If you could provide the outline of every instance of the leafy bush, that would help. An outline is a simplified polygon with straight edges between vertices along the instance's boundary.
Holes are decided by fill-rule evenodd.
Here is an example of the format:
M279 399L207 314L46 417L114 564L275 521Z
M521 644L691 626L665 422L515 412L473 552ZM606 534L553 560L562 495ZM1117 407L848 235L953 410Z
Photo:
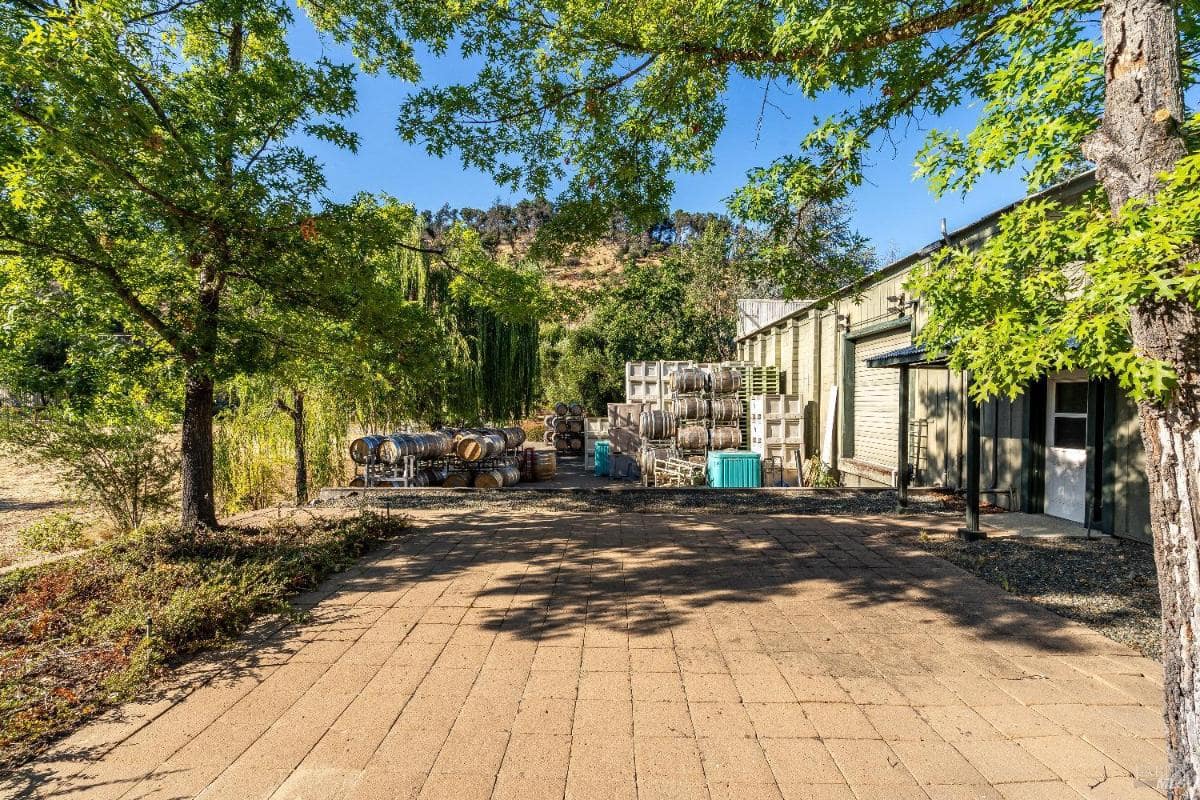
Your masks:
M811 487L824 488L836 487L840 485L838 478L832 470L822 462L819 456L814 455L805 462L803 473L803 485Z
M61 552L85 546L88 540L85 534L86 524L68 513L58 512L47 516L23 528L17 535L21 544L28 549L51 552Z
M136 532L124 534L78 556L0 576L0 769L23 761L48 742L109 705L134 697L154 678L185 657L236 635L261 614L286 610L289 595L307 590L382 540L402 532L404 521L365 514L339 520L323 520L304 525L288 522L259 529L229 529L183 534L179 529L149 525Z
M168 442L173 430L139 404L131 402L78 413L68 408L57 408L38 416L12 409L0 414L0 444L17 454L53 470L64 487L99 507L109 518L117 530L124 532L136 529L152 514L172 507L178 464L177 448Z

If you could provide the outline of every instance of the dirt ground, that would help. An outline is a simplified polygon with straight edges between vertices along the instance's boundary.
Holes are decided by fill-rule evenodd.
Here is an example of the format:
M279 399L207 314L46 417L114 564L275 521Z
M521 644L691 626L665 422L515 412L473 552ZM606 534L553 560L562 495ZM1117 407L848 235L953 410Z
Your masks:
M0 453L0 567L36 558L39 554L21 546L17 536L23 528L54 512L69 512L83 519L99 519L94 512L90 512L81 504L71 499L55 482L49 472L6 454Z

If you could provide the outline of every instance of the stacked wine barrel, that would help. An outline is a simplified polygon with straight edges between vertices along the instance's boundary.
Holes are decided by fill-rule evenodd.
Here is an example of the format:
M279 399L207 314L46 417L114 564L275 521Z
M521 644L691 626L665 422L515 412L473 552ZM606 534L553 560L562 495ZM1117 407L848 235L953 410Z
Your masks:
M370 434L354 439L349 448L351 459L363 469L363 474L355 477L351 486L416 487L441 485L447 476L444 462L454 449L454 437L450 431L437 431L414 433Z
M742 419L744 408L741 400L738 396L738 390L742 389L742 370L731 367L715 367L708 373L709 407L713 424L708 433L708 445L710 450L739 450L742 445Z
M712 425L709 434L709 447L713 450L735 450L743 447L743 435L741 422L744 414L744 405L738 394L742 384L742 375L740 370L732 367L715 367L709 373L710 406Z
M707 395L710 377L708 372L698 367L680 367L668 375L668 384L673 396L670 406L678 422L673 432L676 445L682 452L704 452L708 446L708 430L711 413L711 404Z
M519 427L501 428L451 429L420 433L369 434L353 440L350 446L350 455L354 463L363 467L363 474L355 478L351 485L411 487L473 485L487 488L513 485L520 480L520 470L515 466L517 457L508 455L519 450L526 441L525 431Z
M585 442L585 419L582 404L558 402L554 407L554 413L546 416L544 422L546 429L546 443L553 444L556 452L563 456L582 456Z
M408 455L418 459L439 459L449 454L453 445L453 438L443 430L427 433L396 433L388 435L371 434L352 440L350 447L350 454L353 461L360 466L379 464L394 465L401 464Z

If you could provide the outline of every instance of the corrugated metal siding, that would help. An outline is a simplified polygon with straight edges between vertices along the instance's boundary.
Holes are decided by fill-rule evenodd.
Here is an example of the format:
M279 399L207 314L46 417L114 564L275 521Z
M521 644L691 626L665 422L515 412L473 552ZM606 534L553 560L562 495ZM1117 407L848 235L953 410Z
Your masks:
M854 346L853 419L853 459L895 470L897 463L898 415L898 370L886 368L871 368L866 364L867 359L908 345L910 341L909 331L905 331L873 337L857 341Z
M811 302L806 300L748 299L738 299L737 304L737 319L736 336L741 337L773 323L802 308Z

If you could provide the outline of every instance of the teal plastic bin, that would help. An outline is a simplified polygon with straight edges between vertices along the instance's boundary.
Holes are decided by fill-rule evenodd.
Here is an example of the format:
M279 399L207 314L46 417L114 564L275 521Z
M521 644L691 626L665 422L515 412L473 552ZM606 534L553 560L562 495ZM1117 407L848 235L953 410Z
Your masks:
M716 451L708 453L707 466L708 484L715 488L757 488L761 486L761 470L759 453L745 451Z
M598 477L607 477L609 473L609 464L610 442L606 441L596 441L594 447L594 475Z

